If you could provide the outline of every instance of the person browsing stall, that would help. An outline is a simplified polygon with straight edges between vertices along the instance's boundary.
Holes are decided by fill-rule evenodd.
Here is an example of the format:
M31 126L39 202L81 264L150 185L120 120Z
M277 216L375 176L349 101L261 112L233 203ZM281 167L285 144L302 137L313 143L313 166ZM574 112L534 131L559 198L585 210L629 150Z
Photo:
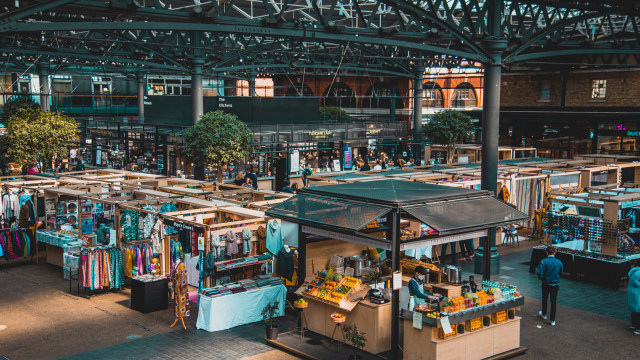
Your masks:
M556 303L559 289L560 277L563 272L563 263L555 257L556 251L554 247L549 246L546 250L547 257L540 262L537 268L537 273L538 277L542 282L542 309L539 313L540 317L545 320L547 319L547 304L549 297L551 302L550 323L554 327L556 324L555 320L556 312Z
M432 295L430 292L425 291L423 286L427 271L423 266L417 266L415 269L415 274L411 279L408 284L409 290L409 295L414 297L415 304L418 305L425 303L427 298Z

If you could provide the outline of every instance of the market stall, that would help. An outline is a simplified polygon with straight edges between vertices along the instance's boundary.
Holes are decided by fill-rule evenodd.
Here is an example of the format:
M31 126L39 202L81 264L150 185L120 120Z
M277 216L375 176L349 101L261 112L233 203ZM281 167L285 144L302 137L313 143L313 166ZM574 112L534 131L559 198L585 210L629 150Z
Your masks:
M188 283L199 288L198 315L197 328L209 331L217 331L252 322L262 320L261 312L264 305L279 301L277 313L283 316L286 290L280 277L272 277L274 256L268 253L259 228L266 230L267 220L262 212L225 204L196 199L201 204L206 202L210 206L203 208L197 208L162 214L164 224L168 227L191 232L198 241L191 247L191 253L188 258L185 250L184 262L187 268ZM221 308L227 309L223 315L217 309ZM175 242L169 234L169 241ZM194 269L197 263L198 270Z
M300 225L299 248L300 278L306 280L297 291L309 304L305 313L312 331L331 337L331 322L335 317L328 316L327 306L348 324L355 323L360 329L367 329L368 339L365 351L376 352L392 349L394 358L401 359L399 336L402 280L400 256L403 251L473 238L487 236L487 228L514 223L526 219L526 215L497 200L488 192L408 181L380 180L304 188L294 197L268 210L265 214ZM334 254L344 258L360 253L364 249L368 250L370 258L375 249L384 249L386 256L391 258L388 272L391 278L388 290L376 291L374 297L369 296L369 301L383 303L368 312L370 305L362 300L367 297L367 288L360 288L365 267L358 259L353 266L345 267L342 278L334 276L341 266L331 266L337 262L331 260ZM414 338L405 336L404 358L411 359L428 358L425 350L405 342L412 338L415 343L432 342L433 331L426 329ZM416 232L411 236L402 236L401 227L402 220L416 223ZM514 341L502 342L503 348L519 349L519 337ZM514 294L517 301L510 303L510 309L519 306L523 298ZM441 308L437 312L446 317L453 309ZM465 335L476 338L483 337L479 332ZM391 322L390 335L386 330ZM390 305L383 302L390 297ZM513 321L519 327L518 318ZM369 268L369 279L373 272Z
M631 264L640 262L640 249L638 242L640 231L636 219L640 212L640 192L635 188L588 188L571 191L549 192L549 207L543 218L546 244L557 246L557 258L563 262L565 272L573 278L596 282L615 287L620 286L625 279ZM530 265L530 271L534 272L538 264L544 257L544 246L533 248Z

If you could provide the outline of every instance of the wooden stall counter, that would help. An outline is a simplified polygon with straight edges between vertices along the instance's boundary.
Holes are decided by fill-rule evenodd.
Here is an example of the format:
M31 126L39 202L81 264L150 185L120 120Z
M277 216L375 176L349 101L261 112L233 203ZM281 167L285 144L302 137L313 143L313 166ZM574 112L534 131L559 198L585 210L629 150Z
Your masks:
M331 319L331 314L336 312L344 314L346 317L345 325L355 324L359 330L367 332L367 341L364 350L370 353L375 354L391 350L391 303L381 304L377 304L373 303L368 300L362 300L349 312L324 302L306 297L309 306L303 311L307 320L309 330L328 337L333 335L336 324Z
M439 339L439 328L424 325L422 329L413 328L413 318L404 318L404 340L403 349L404 359L427 360L445 359L450 360L476 360L483 359L512 350L520 348L520 316L499 324L495 324L473 331L465 331L464 333L455 335L447 339Z

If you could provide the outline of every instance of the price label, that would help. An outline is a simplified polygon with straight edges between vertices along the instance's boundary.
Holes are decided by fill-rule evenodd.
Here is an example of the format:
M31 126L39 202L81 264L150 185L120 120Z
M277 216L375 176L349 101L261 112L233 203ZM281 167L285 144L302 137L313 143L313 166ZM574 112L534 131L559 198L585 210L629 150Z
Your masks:
M400 272L394 272L393 275L393 290L400 290L402 287L402 273Z
M447 315L444 317L440 318L440 323L443 330L445 334L449 334L453 332Z
M199 236L198 239L198 250L200 251L204 251L205 249L205 243L204 238L203 236Z
M423 317L422 313L415 311L413 313L413 327L417 329L422 329L422 323L423 325L422 318Z

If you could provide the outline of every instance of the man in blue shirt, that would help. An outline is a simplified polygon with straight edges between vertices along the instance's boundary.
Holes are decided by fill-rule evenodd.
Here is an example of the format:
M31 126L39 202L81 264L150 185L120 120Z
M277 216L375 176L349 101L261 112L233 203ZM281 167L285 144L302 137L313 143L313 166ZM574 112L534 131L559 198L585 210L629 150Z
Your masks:
M425 291L423 285L425 279L426 273L426 269L422 266L416 266L414 277L412 277L408 284L409 290L409 294L414 297L415 305L419 305L425 303L429 296L433 294Z
M555 258L556 249L550 245L546 250L547 257L540 262L537 268L537 273L538 277L542 282L542 311L539 312L539 316L543 319L547 320L547 303L549 296L551 301L550 324L555 327L556 323L555 321L556 311L556 302L559 289L560 276L563 272L563 265L561 261Z

